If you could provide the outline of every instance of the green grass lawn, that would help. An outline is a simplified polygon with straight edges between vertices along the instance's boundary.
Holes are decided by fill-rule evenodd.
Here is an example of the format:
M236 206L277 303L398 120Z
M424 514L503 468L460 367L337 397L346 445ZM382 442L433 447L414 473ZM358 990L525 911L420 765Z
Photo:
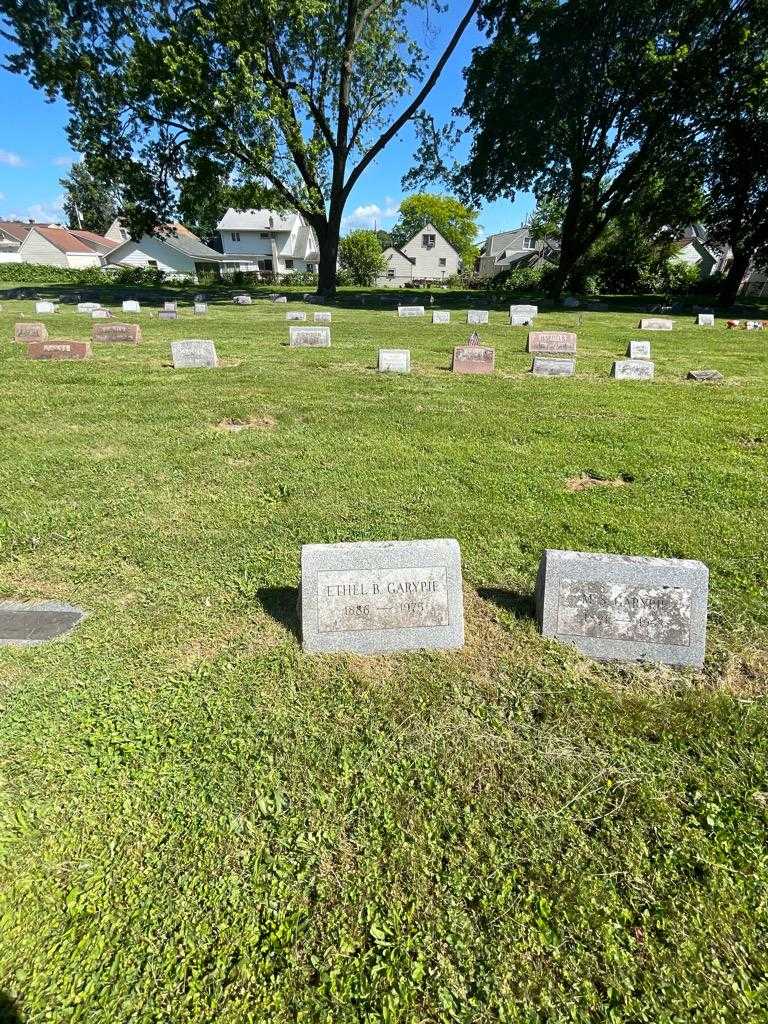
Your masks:
M657 369L652 383L616 382L607 375L636 332L638 310L543 312L536 327L578 331L579 354L575 379L532 379L525 328L508 327L499 308L479 336L498 350L495 377L457 377L448 372L451 348L471 332L458 308L449 327L349 305L334 308L330 350L288 349L284 306L213 304L208 318L194 318L187 303L176 322L123 314L145 332L141 345L97 345L87 363L33 363L11 339L15 320L36 318L32 300L3 301L0 316L0 598L70 601L88 610L86 621L65 639L34 649L0 648L0 1021L171 1024L450 1022L711 1024L768 1021L768 606L768 334L695 328L692 316L678 316L674 333L649 334ZM457 537L463 555L467 643L462 651L371 658L303 655L294 618L300 547L304 542ZM536 569L544 547L701 559L711 568L708 652L704 673L595 663L537 633L531 610ZM171 340L212 338L223 365L216 371L169 369ZM45 320L52 336L88 338L92 321L67 306ZM411 376L377 375L377 347L410 347ZM719 386L685 381L690 368L715 368L726 376ZM572 488L585 473L620 485Z

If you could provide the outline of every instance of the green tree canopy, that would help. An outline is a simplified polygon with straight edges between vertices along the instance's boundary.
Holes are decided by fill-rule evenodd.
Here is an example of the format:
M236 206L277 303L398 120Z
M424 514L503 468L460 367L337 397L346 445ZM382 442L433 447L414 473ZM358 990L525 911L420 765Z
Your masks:
M364 229L360 229L352 232L340 240L339 251L339 260L341 268L347 271L353 284L364 286L371 286L377 277L384 272L386 265L382 252L381 245L376 232Z
M341 219L347 199L363 172L423 104L481 1L464 0L456 27L432 60L412 35L415 16L443 8L438 0L311 0L208 0L200 4L137 0L0 0L13 50L6 63L52 97L62 95L72 112L68 130L73 149L89 154L89 161L108 184L119 183L125 195L127 216L133 232L173 219L183 202L224 191L240 206L298 210L315 229L320 247L320 291L334 289Z
M399 218L391 232L394 245L399 247L406 243L428 223L432 224L457 250L465 267L472 268L478 253L476 242L478 231L477 219L478 212L452 196L426 193L420 193L408 197L401 202Z
M81 228L102 234L106 231L119 213L119 197L116 191L106 185L90 171L84 162L73 164L68 174L59 181L64 190L64 209L69 228Z

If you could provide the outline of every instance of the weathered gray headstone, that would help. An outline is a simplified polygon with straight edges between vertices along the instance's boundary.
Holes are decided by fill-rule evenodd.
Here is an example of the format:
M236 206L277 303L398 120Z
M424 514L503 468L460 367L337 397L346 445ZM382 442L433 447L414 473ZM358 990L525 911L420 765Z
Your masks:
M97 302L86 301L77 303L77 312L83 314L92 314L93 311L101 308L101 304Z
M10 601L0 601L0 646L36 646L57 638L67 633L84 618L86 612L76 607L56 602L19 603Z
M139 313L141 310L140 303L135 300L124 300L122 303L122 308L123 312L135 313Z
M97 309L92 311L91 316L92 319L110 319L112 315L110 311L106 309Z
M541 376L572 376L575 372L575 359L570 359L535 357L532 364L531 371L534 375Z
M252 297L248 294L241 294L233 297L233 303L240 305L248 305L252 304Z
M38 301L35 305L35 311L38 315L45 314L51 314L55 312L55 308L54 303L47 301Z
M329 311L319 311L314 313L313 317L314 323L328 323L332 322L332 313Z
M129 343L136 344L142 340L141 329L138 324L129 324L116 323L112 324L94 324L92 328L92 341L101 342Z
M378 370L382 372L410 373L410 351L403 349L379 349L378 354Z
M194 305L194 315L206 315L208 312L208 306L206 302L196 301Z
M287 303L288 299L287 296L278 296L274 298L274 302L279 304L283 304Z
M654 375L655 364L648 360L634 359L616 360L612 366L611 375L613 378L623 380L648 380L653 379Z
M696 322L698 326L713 327L715 326L715 321L714 314L708 313L698 313Z
M514 304L509 307L510 324L513 320L517 321L519 317L523 323L528 323L534 319L538 314L538 306L529 304Z
M305 312L294 311L286 312L286 321L306 321L307 317Z
M639 329L653 331L672 331L674 328L674 321L666 318L642 318L639 324Z
M331 343L331 332L329 327L289 327L289 343L290 347L330 347Z
M534 318L523 315L510 315L509 320L509 325L514 326L531 326L533 322Z
M214 343L210 340L190 339L185 339L171 343L171 349L174 368L218 368L218 359Z
M477 325L488 324L489 320L489 315L488 311L482 310L469 310L467 314L467 323Z
M163 307L165 311L170 311L177 312L177 301L173 300L174 301L165 301Z
M398 317L419 317L425 315L425 307L423 306L397 306Z
M631 359L640 359L649 360L651 357L651 344L649 341L637 340L630 340L626 354Z
M713 369L703 369L699 370L690 370L686 378L699 382L721 382L724 378L723 374Z
M434 310L432 314L432 324L449 324L451 321L451 315L450 311L442 311Z
M300 614L303 648L311 652L349 652L361 654L381 654L420 649L458 650L464 643L464 623L461 560L458 541L450 539L303 545L301 552Z
M172 309L168 310L164 309L159 311L158 315L159 319L168 320L174 320L178 318L178 314L176 310Z
M528 335L527 349L529 353L558 354L576 354L577 340L577 334L570 332L531 331Z
M577 647L583 653L596 659L659 662L672 665L702 667L705 651L709 569L699 561L546 550L540 562L536 592L537 620L543 635Z
M24 343L32 341L46 341L48 338L48 331L46 327L43 323L35 322L20 322L15 324L14 329L14 341Z

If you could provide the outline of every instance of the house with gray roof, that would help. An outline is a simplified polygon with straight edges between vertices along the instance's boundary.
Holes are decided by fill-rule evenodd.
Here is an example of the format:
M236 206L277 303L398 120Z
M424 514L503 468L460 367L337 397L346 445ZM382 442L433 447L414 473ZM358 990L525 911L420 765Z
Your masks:
M477 264L477 275L482 278L490 278L512 269L537 266L540 262L557 263L559 256L559 244L555 239L539 240L534 239L529 228L524 225L517 229L499 233L489 236L482 245Z
M259 274L289 275L298 272L316 272L319 264L319 247L314 231L297 211L280 212L266 209L237 210L229 208L217 226L218 238L211 243L220 250L224 272L245 272Z
M164 225L153 235L145 234L138 240L132 240L127 228L117 219L107 231L106 237L114 241L114 247L107 253L105 261L107 266L125 266L159 270L171 277L186 277L195 278L199 272L221 269L222 254L207 246L195 235L179 223Z

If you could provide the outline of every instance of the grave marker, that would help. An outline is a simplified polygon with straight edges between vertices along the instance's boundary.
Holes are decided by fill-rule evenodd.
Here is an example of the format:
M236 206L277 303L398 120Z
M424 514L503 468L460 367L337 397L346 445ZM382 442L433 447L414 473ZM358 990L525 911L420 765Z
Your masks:
M311 652L349 652L361 654L381 654L420 649L454 650L464 645L464 627L461 558L458 542L452 539L322 544L304 545L301 550L300 616L303 648Z
M35 311L38 315L45 314L53 314L55 311L55 307L53 303L49 301L37 301L35 305Z
M612 366L611 377L621 380L648 380L653 379L654 375L655 364L648 360L634 359L616 360Z
M92 314L93 311L101 308L101 304L97 302L77 302L77 312L83 314Z
M36 646L57 638L71 631L85 616L85 612L76 607L56 602L21 603L3 600L0 604L0 646Z
M708 589L708 568L699 561L546 550L541 558L536 589L537 620L543 635L577 647L583 654L602 660L647 661L682 666L702 667L705 650Z
M425 315L425 306L397 306L398 317L419 317Z
M107 319L111 318L111 314L109 310L101 308L91 311L91 319Z
M432 314L432 324L449 324L451 321L451 316L450 311L439 311L435 310Z
M535 357L532 364L531 371L535 376L572 376L575 372L575 359L566 359Z
M286 312L286 321L306 321L307 317L305 312L294 311Z
M688 372L687 379L699 382L721 382L724 378L723 374L718 371L711 369L704 369L700 370L692 370Z
M642 318L639 324L639 329L653 331L672 331L674 328L674 323L671 319L663 318Z
M378 371L383 372L410 373L410 351L402 349L379 349L378 354Z
M194 305L194 315L207 315L208 311L208 306L206 302L196 301Z
M528 333L527 348L528 353L576 354L577 340L577 334L570 332L556 332L534 331Z
M697 316L696 323L698 326L713 327L715 326L715 321L714 314L710 313L699 313Z
M233 303L240 305L248 305L252 304L252 297L248 294L241 294L233 297Z
M452 364L453 373L474 374L489 374L494 372L495 366L495 348L480 346L478 335L473 332L465 346L454 346Z
M171 343L171 351L174 368L218 368L218 359L214 343L210 340L192 339L185 339Z
M164 309L158 312L159 319L166 320L175 320L178 318L178 314L176 310L168 310Z
M140 313L141 309L139 301L134 300L124 300L122 303L122 308L123 312L136 313Z
M489 315L488 311L482 310L469 310L467 314L467 324L480 325L488 324L489 320Z
M46 341L31 341L27 343L26 355L27 359L44 360L82 360L92 357L90 342L64 339L55 339Z
M510 322L515 318L519 318L526 323L532 321L538 314L538 306L527 304L514 304L509 307Z
M332 313L329 311L322 311L318 312L314 312L313 319L315 323L328 323L332 322Z
M631 359L642 359L649 360L651 357L651 345L649 341L637 340L630 340L626 354Z
M92 328L92 338L93 342L122 343L138 344L141 340L141 327L137 324L129 324L115 323L113 324L94 324Z
M177 312L177 301L173 300L174 301L165 301L163 307L164 311L168 311Z
M16 323L14 327L14 342L45 341L48 339L48 331L44 323L32 322L26 323Z
M289 327L289 347L330 347L331 343L331 335L330 328L326 327Z

